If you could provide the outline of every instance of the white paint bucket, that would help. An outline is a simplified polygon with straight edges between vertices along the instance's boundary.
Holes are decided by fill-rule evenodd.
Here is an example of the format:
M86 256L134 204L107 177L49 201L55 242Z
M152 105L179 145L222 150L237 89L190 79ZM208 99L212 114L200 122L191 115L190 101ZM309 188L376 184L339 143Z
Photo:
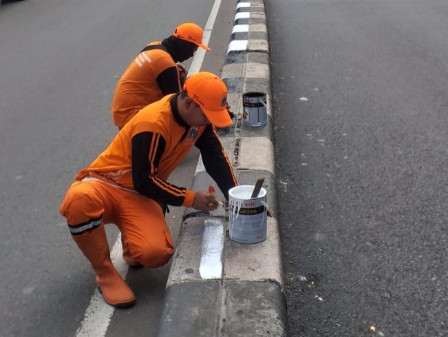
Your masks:
M267 124L267 107L266 94L257 92L243 94L243 123L246 125L255 127L259 126L263 126Z
M265 202L266 194L266 190L262 187L257 197L251 199L251 195L255 186L251 185L240 185L229 190L229 235L232 240L239 243L257 243L265 240L267 236L267 206Z

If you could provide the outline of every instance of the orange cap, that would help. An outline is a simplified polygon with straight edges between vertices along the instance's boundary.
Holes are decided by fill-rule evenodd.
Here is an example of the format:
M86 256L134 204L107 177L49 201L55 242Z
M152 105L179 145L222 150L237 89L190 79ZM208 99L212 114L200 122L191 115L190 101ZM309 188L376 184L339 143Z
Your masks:
M208 72L199 72L187 78L184 85L184 89L188 97L189 97L197 104L198 104L211 124L219 128L223 128L231 126L233 123L226 108L227 106L227 88L224 82L220 78L213 74Z
M180 39L193 43L202 48L206 50L210 50L210 48L204 44L202 43L203 31L201 27L194 23L183 23L176 28L173 34L173 36L174 36Z

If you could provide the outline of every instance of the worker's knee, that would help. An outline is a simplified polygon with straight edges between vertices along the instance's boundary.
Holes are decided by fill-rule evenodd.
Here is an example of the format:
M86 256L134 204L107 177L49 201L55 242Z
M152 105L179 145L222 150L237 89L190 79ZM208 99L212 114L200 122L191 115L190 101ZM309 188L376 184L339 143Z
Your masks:
M97 220L101 218L104 211L101 200L98 197L92 190L80 182L77 182L72 184L68 190L59 210L61 214L67 219L68 226L74 226L88 222L96 219Z
M131 256L145 267L149 268L153 268L161 266L167 263L170 259L174 251L174 249L168 242L155 245L154 244L142 246L138 245L131 247Z

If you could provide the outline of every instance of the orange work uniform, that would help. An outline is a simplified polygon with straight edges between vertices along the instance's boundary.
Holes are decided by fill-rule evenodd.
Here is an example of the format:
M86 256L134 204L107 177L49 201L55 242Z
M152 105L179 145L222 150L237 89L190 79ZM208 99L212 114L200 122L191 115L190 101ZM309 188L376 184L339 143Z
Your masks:
M114 223L121 229L122 237L130 252L131 257L146 267L155 267L167 263L173 252L173 244L160 203L169 205L191 207L194 200L194 191L167 183L169 175L195 145L200 151L204 165L207 171L228 198L228 190L237 185L229 160L223 149L215 129L212 125L193 127L188 126L180 117L176 103L178 94L171 94L144 108L119 132L109 146L86 168L80 171L75 177L76 181L70 186L60 208L61 214L66 217L71 233L76 236L93 229L104 223Z
M178 67L172 57L162 45L160 41L149 43L146 48L141 51L128 67L117 84L111 106L111 112L114 124L120 129L140 110L147 105L156 101L168 94L179 92L181 88L180 76Z

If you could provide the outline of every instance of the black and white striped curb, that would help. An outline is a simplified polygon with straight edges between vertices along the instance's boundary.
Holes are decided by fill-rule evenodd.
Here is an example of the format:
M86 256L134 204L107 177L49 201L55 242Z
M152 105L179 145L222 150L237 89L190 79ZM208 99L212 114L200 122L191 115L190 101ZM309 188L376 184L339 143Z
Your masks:
M240 185L254 185L257 178L265 177L263 187L268 191L266 200L274 215L267 220L267 240L256 244L240 244L230 240L225 217L212 217L208 214L187 209L181 227L167 285L163 311L158 331L158 337L239 336L286 336L286 310L279 233L277 219L277 203L275 175L269 60L269 48L264 4L262 0L243 0L237 1L234 24L221 77L228 87L228 101L232 111L237 115L231 128L220 133L221 140L231 162ZM242 121L243 104L242 95L250 92L265 93L267 98L267 125L259 127L245 125ZM206 172L200 159L191 188L205 190L213 182Z

